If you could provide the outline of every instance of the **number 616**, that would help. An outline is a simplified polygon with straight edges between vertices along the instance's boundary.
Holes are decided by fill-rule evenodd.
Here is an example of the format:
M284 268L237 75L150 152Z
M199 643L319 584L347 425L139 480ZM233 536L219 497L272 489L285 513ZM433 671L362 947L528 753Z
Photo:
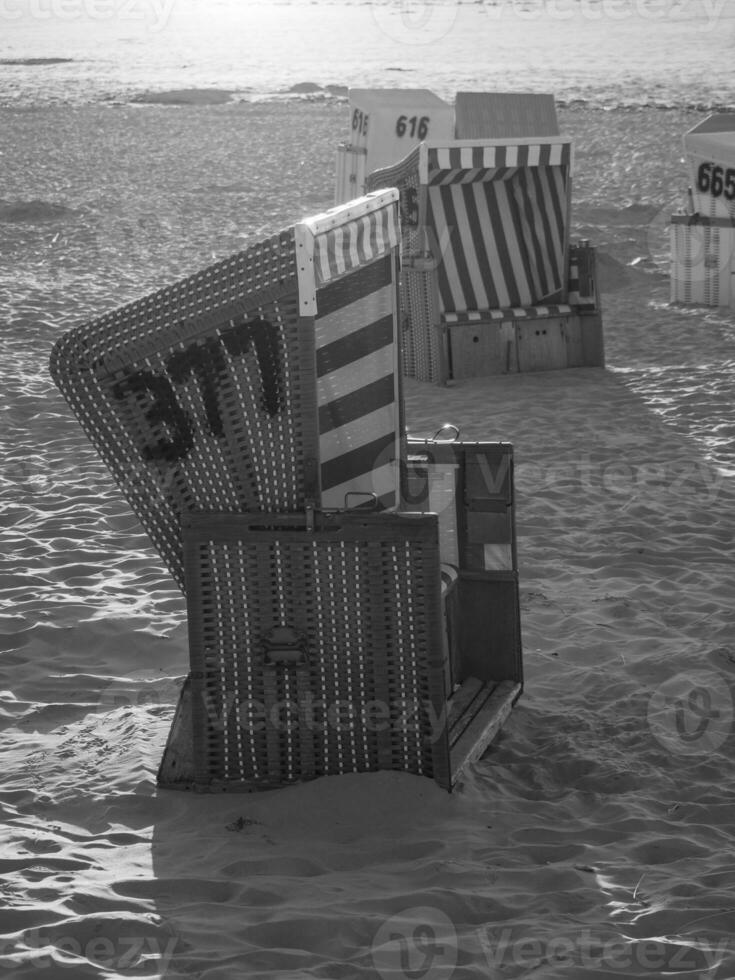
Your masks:
M704 162L698 167L697 186L700 192L705 193L709 192L714 197L724 196L728 200L735 200L735 168L724 169L720 166L709 162Z

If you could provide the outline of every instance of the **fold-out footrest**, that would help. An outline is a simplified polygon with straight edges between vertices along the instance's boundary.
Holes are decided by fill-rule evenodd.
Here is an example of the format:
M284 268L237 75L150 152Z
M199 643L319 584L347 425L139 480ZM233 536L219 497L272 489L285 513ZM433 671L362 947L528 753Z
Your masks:
M453 695L449 702L449 736L452 786L458 781L465 767L480 758L500 730L521 692L521 684L510 680L498 682L490 681L484 682L469 676Z

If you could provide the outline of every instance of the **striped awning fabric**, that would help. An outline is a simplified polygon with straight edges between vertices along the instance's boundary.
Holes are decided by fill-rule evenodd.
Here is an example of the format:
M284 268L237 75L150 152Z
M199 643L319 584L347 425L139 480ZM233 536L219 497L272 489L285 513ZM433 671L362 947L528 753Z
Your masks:
M398 505L398 465L400 446L400 405L398 352L396 337L396 291L393 257L389 254L317 289L318 313L315 322L321 499L322 507L340 509L366 505L392 509Z
M397 165L372 174L367 185L397 186L401 193L401 209L404 217L403 240L404 254L410 254L414 240L422 242L421 251L429 250L437 262L438 303L442 313L476 310L493 310L557 303L566 299L565 251L567 242L572 146L567 137L511 140L461 140L444 143L423 143ZM417 183L427 189L421 198L416 192ZM406 216L413 218L413 227L407 230Z
M571 315L575 310L570 304L550 304L524 307L515 307L502 309L472 310L457 312L450 312L443 314L442 321L448 325L453 325L491 321L503 321L520 319Z
M316 235L314 249L314 261L317 286L325 283L385 254L399 245L398 208L394 207L371 212L345 224Z
M546 166L532 169L519 167L509 179L442 183L428 187L428 222L433 229L436 241L444 243L437 272L440 307L442 311L480 310L532 305L561 299L565 281L564 258L567 217L568 176L565 168Z
M519 168L558 166L568 167L571 163L571 144L567 141L560 140L534 143L464 145L460 143L452 145L427 147L428 184L437 184L463 182L471 183L480 180L506 178Z
M399 198L397 190L390 188L374 192L301 222L295 226L301 315L312 316L316 311L314 289L387 254L399 245L400 237L398 202Z

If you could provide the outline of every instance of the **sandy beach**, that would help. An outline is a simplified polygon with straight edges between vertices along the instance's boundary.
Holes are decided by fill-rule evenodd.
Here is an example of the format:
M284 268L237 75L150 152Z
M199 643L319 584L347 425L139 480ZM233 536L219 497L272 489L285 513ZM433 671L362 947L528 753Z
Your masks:
M2 112L8 143L2 222L7 267L0 280L3 327L2 537L0 859L0 964L8 980L146 977L204 980L334 978L449 980L663 977L735 978L734 746L735 616L732 587L735 493L733 318L723 312L669 308L664 219L687 188L679 136L699 116L692 110L561 108L559 121L577 143L574 231L600 248L607 367L479 379L444 388L406 381L408 431L423 436L452 421L467 439L508 439L515 449L525 691L496 743L451 796L426 779L392 772L345 776L248 796L194 796L156 790L155 776L188 660L184 602L48 376L47 358L54 339L74 324L194 270L331 203L334 146L345 134L345 103L329 99L252 105L75 107Z

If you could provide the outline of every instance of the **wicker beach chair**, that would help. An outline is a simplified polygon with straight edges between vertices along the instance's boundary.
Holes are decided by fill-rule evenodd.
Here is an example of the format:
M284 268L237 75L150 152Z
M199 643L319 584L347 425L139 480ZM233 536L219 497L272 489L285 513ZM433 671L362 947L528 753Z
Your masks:
M670 238L671 259L670 268L670 298L672 303L735 309L735 112L718 112L710 115L690 129L684 136L683 141L690 179L687 212L671 215Z
M403 238L401 299L406 351L403 368L408 375L441 383L470 376L603 364L600 310L594 293L581 304L570 302L571 248L569 237L571 196L571 141L561 136L530 137L426 141L397 164L369 175L367 187L394 185L400 190ZM577 256L590 252L589 244L575 247Z
M509 688L486 682L481 664L498 656L483 638L485 653L466 654L454 646L481 640L468 634L461 622L471 593L459 581L464 572L441 562L438 516L405 506L408 463L401 379L398 321L398 193L384 189L303 222L199 274L72 331L58 342L51 356L51 372L188 599L190 666L158 775L161 786L207 790L248 790L323 775L391 767L428 776L450 790L464 765L487 746L521 690L518 663Z

